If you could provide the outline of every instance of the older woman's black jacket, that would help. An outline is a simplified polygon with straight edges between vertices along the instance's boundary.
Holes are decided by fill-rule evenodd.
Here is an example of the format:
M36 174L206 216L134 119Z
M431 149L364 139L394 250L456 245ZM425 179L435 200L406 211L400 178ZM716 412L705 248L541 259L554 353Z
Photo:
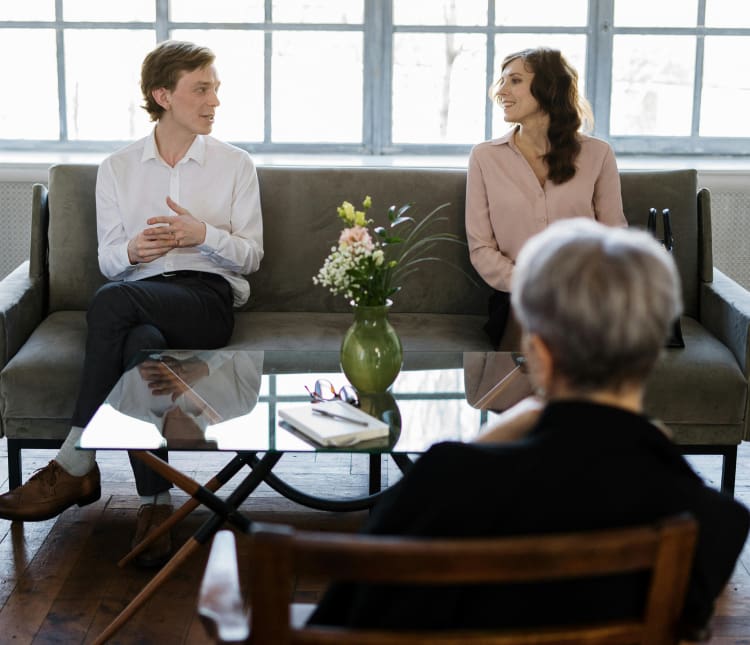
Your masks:
M712 613L714 601L728 580L748 534L750 515L743 505L703 483L665 435L645 418L616 408L584 402L559 402L548 405L534 430L522 441L503 445L437 444L420 458L406 476L376 506L364 530L368 533L419 536L482 536L564 532L644 524L684 511L692 513L699 522L699 539L683 617L687 627L705 626ZM592 616L620 618L637 614L643 602L643 580L636 576L576 583L552 583L434 590L336 584L328 590L310 621L315 623L383 627L439 628L555 624L572 623Z

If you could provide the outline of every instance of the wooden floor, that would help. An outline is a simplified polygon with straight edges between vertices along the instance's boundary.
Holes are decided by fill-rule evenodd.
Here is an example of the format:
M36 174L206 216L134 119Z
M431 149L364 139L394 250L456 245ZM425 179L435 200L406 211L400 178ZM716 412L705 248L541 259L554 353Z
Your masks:
M152 574L130 566L118 568L116 562L129 548L138 503L127 455L109 452L98 455L102 476L102 500L85 508L73 507L52 521L22 524L0 520L0 644L90 643L151 578ZM207 549L196 552L110 643L200 644L208 642L194 609ZM333 486L340 495L358 495L367 490L367 459L348 455L308 456L285 455L275 471L283 474L285 480L306 491L330 491ZM718 605L714 622L713 645L750 645L750 545L747 545L733 576ZM287 501L266 487L260 488L242 508L252 519L282 521L299 526L338 530L355 530L365 517L363 513L336 514L307 510ZM214 453L186 454L174 454L171 461L200 481L207 481L229 457ZM738 468L737 497L750 506L750 443L741 447ZM719 478L719 457L691 457L691 462L706 480L715 485ZM176 542L181 545L210 515L199 508L175 531ZM55 455L51 451L34 451L25 454L24 479ZM7 491L7 466L5 442L0 440L0 491ZM321 590L313 584L298 588L298 599L313 602ZM384 479L396 480L398 469L384 460ZM240 561L246 561L248 555L240 540ZM173 495L177 504L187 498L178 491Z

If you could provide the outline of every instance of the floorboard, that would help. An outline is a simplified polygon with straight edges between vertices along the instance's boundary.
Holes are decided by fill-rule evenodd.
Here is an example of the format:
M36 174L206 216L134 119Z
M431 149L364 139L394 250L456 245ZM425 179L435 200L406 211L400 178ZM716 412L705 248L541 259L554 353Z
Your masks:
M102 476L102 499L86 508L73 507L55 519L44 522L23 524L0 520L0 643L47 645L63 643L90 643L151 578L152 573L129 566L118 568L117 561L128 551L139 501L135 494L132 473L126 454L111 452L98 455ZM199 549L110 642L114 644L200 645L209 641L195 613L198 588L208 549ZM363 495L368 485L368 458L355 455L285 455L275 469L287 482L309 492L322 494L334 485L339 495ZM305 509L281 497L263 484L242 508L253 520L284 522L308 529L355 531L367 515L363 512L338 514ZM731 579L717 606L711 645L750 645L750 544L746 547ZM172 462L198 480L206 482L229 458L219 453L173 454ZM750 442L739 449L736 496L750 506ZM710 456L688 457L693 466L710 485L719 486L720 458ZM200 507L175 530L175 543L182 544L210 515ZM54 451L27 451L24 456L24 480L53 457ZM303 602L316 601L322 588L313 581L299 581L296 599ZM0 490L7 490L7 456L5 440L0 440ZM383 482L394 483L399 477L398 469L387 459L383 460ZM250 559L243 541L238 540L241 562ZM176 505L185 501L188 496L178 491L173 494ZM230 490L239 482L239 476L228 483L224 490Z

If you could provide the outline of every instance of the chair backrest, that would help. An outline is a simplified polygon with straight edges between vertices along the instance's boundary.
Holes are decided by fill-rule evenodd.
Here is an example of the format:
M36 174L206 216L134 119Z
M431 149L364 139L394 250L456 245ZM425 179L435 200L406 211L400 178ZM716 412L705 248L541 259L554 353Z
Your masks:
M416 643L508 645L595 643L633 643L654 645L678 642L676 633L690 571L697 530L695 520L685 515L667 519L657 525L614 530L544 536L479 539L426 539L305 532L278 525L256 525L253 530L251 581L251 643L297 644L374 643L412 645ZM376 583L456 585L487 584L569 579L634 572L651 571L643 619L581 625L518 630L478 631L381 631L311 625L299 626L290 625L290 602L297 576L370 584Z

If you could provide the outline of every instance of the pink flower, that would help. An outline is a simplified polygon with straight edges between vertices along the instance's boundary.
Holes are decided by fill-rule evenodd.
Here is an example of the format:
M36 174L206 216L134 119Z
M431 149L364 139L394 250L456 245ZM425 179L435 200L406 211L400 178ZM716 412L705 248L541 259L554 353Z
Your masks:
M339 245L348 246L359 246L368 251L373 250L374 246L372 239L366 227L359 226L355 226L350 228L345 228L341 233L339 240Z

